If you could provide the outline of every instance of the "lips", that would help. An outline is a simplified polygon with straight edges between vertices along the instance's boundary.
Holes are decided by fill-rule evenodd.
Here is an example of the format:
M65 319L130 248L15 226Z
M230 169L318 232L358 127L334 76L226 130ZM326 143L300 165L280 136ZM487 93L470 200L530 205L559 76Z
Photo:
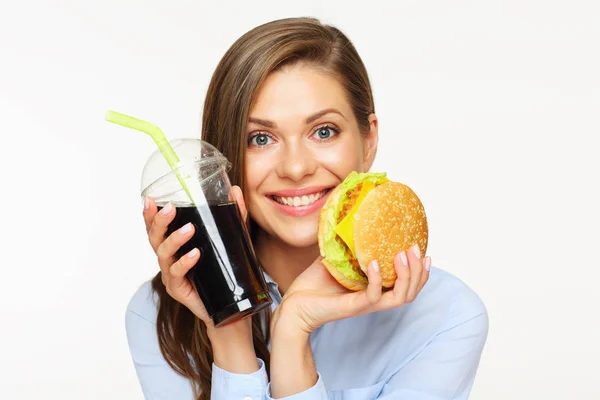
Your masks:
M333 187L311 187L309 188L285 190L268 194L267 197L270 199L277 209L287 214L295 216L302 216L310 214L322 208L327 198Z
M311 205L325 195L329 189L327 189L320 192L307 195L288 197L283 197L272 195L271 197L280 204L295 207Z

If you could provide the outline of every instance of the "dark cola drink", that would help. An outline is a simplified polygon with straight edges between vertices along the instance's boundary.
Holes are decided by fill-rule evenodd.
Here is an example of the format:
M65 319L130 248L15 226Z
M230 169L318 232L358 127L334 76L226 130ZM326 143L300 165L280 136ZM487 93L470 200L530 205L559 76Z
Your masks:
M272 302L266 289L266 284L241 216L239 208L235 202L205 206L210 212L211 218L194 206L176 206L176 216L168 227L167 236L189 222L195 226L194 236L180 248L176 254L177 259L185 255L194 248L198 248L201 253L199 261L186 275L193 283L208 313L212 318L215 326L223 325L251 315L269 306Z

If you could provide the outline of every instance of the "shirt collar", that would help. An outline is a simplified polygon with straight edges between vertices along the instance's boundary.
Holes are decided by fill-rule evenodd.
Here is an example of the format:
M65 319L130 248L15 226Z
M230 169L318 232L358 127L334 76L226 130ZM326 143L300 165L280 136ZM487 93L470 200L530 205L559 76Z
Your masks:
M277 284L267 272L263 269L263 275L265 279L266 283L276 285L274 286L278 286Z

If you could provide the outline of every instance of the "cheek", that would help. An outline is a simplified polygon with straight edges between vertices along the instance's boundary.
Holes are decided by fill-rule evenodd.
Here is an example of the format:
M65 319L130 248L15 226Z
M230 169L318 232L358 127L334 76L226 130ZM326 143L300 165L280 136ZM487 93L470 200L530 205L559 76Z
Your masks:
M342 171L343 176L352 170L356 170L361 173L363 156L361 147L357 145L358 141L353 138L348 137L338 141L334 146L333 146L320 152L319 157L322 163L336 170Z
M267 178L273 168L273 162L267 154L251 154L246 156L245 171L245 199L249 207L250 207L258 194L261 185Z

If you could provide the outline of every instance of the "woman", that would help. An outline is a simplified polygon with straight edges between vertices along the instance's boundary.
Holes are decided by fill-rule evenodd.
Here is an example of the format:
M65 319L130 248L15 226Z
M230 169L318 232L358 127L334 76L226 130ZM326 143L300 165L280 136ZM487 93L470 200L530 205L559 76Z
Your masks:
M215 71L204 104L202 138L216 146L234 164L230 175L238 202L251 227L252 240L274 300L272 313L215 328L185 274L201 256L196 249L176 261L173 255L193 234L193 228L185 227L165 238L166 227L176 215L173 207L165 206L160 213L151 198L145 200L144 215L151 245L158 256L161 272L138 290L128 306L126 323L130 349L146 399L371 399L467 399L487 335L488 323L485 307L477 296L457 278L430 266L430 257L421 257L418 247L399 253L394 262L399 277L393 290L382 293L377 263L368 266L369 287L365 291L347 292L331 277L319 261L317 238L318 212L328 194L350 171L368 171L375 157L378 140L378 125L367 71L351 42L338 30L311 19L286 19L265 24L245 34L228 50ZM307 195L307 204L294 208L293 196Z

